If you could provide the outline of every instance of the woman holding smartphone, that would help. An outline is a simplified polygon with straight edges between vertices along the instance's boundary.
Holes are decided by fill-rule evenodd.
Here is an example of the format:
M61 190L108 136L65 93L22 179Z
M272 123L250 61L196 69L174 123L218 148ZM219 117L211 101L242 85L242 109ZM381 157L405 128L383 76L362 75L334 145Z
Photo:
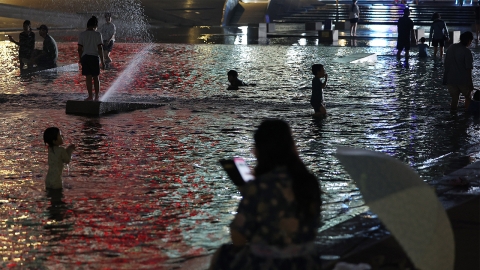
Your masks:
M257 158L257 165L255 169L255 180L249 182L242 186L242 198L238 207L236 215L230 226L232 244L222 245L213 256L210 269L320 269L319 257L314 244L319 223L321 202L319 182L316 177L308 171L298 155L290 128L287 123L281 120L264 120L254 134L255 147L254 151Z

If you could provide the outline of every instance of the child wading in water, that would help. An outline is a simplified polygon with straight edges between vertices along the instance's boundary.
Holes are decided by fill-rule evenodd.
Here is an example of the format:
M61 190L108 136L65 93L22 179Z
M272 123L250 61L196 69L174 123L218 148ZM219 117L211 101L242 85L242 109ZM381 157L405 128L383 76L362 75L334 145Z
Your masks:
M325 72L323 65L319 64L313 64L312 67L312 72L315 77L313 78L312 83L312 93L310 102L315 112L313 115L315 117L322 117L326 116L326 111L324 103L323 89L325 88L327 84L328 76ZM323 84L320 78L325 78Z
M100 83L99 79L100 69L99 59L102 65L102 68L105 68L103 49L103 44L102 35L96 31L98 26L98 20L94 15L87 21L87 30L80 34L78 44L78 53L81 60L82 71L82 75L86 76L86 84L88 93L88 97L84 100L89 101L93 100L92 85L92 79L93 81L93 86L95 89L95 96L94 100L98 102L99 98Z
M60 190L63 188L62 179L62 175L64 164L68 164L70 162L72 153L75 149L75 145L71 144L66 148L59 146L63 144L63 137L60 130L55 127L48 127L44 132L44 141L48 146L48 164L49 166L45 182L46 187L47 191L54 190Z

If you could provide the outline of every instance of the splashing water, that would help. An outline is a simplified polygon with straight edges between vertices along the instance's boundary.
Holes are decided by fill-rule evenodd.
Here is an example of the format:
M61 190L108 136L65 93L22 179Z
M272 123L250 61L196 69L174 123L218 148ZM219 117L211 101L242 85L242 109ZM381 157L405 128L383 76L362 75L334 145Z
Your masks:
M149 43L135 56L133 60L120 74L115 80L105 93L100 99L100 101L107 101L115 91L124 89L129 86L131 82L134 78L136 73L140 70L140 67L148 53L154 46L154 43Z

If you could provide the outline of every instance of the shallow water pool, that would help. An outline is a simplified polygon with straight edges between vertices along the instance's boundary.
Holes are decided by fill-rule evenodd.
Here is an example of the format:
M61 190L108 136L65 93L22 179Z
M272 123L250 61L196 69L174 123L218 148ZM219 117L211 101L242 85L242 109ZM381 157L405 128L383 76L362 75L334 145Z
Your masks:
M60 62L68 68L54 72L20 73L16 66L14 46L4 41L0 44L1 62L0 102L2 109L0 135L0 210L1 266L12 268L55 268L128 269L141 264L146 268L170 267L189 258L210 254L221 244L229 241L228 227L240 198L239 194L218 164L218 159L242 155L252 167L256 164L252 151L252 133L263 118L282 118L291 124L301 158L318 177L323 190L322 231L367 210L356 187L334 156L336 146L350 146L376 150L398 158L412 167L428 182L479 158L480 125L460 110L456 113L449 112L449 95L441 83L443 64L438 59L417 60L415 50L408 64L395 60L393 47L372 47L220 45L155 44L131 71L132 79L122 73L146 44L118 44L112 54L113 66L101 74L102 94L120 77L125 79L114 91L111 100L134 102L152 102L165 104L159 108L109 115L93 118L65 114L65 102L71 99L79 100L86 97L85 82L75 65L76 42L59 43ZM44 192L44 179L47 169L47 151L42 141L42 133L48 126L58 126L62 131L66 142L78 145L72 161L64 173L64 206L52 205ZM309 100L312 75L309 68L315 63L324 64L329 77L329 86L324 90L329 117L320 121L311 118ZM257 85L236 91L227 91L226 72L236 68L241 79ZM377 53L377 62L368 64L343 64L337 59L353 53ZM478 48L472 48L478 67Z

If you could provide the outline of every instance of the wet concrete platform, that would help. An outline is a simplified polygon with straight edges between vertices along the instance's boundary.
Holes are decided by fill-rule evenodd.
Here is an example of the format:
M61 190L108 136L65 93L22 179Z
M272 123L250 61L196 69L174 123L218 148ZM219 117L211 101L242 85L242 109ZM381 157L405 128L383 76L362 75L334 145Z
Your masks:
M138 103L116 102L108 102L86 101L82 101L68 100L66 104L66 114L80 115L97 116L105 114L118 113L123 112L127 112L142 109L157 108L165 105L162 104L150 103Z

